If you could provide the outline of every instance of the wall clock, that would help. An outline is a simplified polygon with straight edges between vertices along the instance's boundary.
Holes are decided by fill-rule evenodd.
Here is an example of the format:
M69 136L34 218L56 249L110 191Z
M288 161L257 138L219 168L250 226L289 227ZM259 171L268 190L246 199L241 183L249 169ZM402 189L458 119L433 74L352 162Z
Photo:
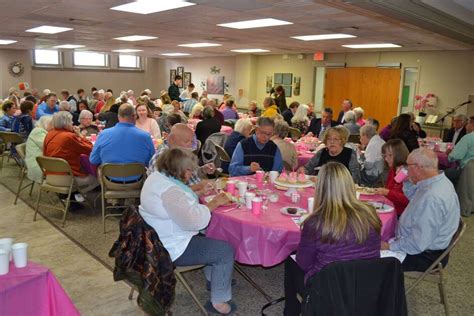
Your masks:
M11 75L16 76L20 76L22 75L24 71L24 67L22 63L18 62L12 62L11 64L10 62L8 69Z

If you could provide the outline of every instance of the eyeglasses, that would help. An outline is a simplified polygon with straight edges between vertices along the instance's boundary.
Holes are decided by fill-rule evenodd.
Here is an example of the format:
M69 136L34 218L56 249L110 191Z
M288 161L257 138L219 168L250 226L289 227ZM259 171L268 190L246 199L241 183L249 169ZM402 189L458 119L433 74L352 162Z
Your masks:
M261 134L261 135L269 137L273 136L273 132L264 132L260 130L257 130L256 133Z
M339 142L342 140L339 138L327 138L327 141L330 142Z

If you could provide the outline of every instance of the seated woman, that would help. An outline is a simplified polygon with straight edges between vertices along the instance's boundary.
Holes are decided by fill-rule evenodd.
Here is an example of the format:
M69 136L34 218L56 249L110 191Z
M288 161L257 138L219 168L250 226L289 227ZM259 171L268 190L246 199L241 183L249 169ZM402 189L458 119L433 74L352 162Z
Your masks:
M282 154L282 158L285 166L291 166L290 171L297 167L298 162L297 157L297 152L294 144L290 142L283 140L288 136L289 130L289 126L287 122L283 120L276 120L275 123L274 135L271 140L276 144Z
M360 139L361 147L365 149L365 153L361 154L363 161L363 166L361 170L361 177L360 184L365 186L372 187L379 185L382 181L382 177L384 169L384 160L382 156L382 147L385 142L376 132L376 130L374 126L368 123L360 128Z
M231 158L236 147L239 142L244 139L249 137L253 127L253 125L250 119L239 119L236 123L234 127L234 131L230 134L226 141L224 145L225 150L229 156ZM228 173L229 162L222 162L221 166L223 170L223 172Z
M403 141L399 139L391 139L382 146L382 154L389 168L389 172L385 184L385 188L376 188L374 193L386 196L393 203L398 216L400 216L405 209L409 202L403 191L403 182L400 183L396 182L394 178L401 169L406 168L406 161L409 154L408 149Z
M234 101L232 100L227 100L226 99L224 108L221 110L220 110L224 117L224 120L237 120L238 118L238 114L237 112L234 108Z
M198 103L194 105L189 115L189 118L192 119L198 119L202 120L202 112L204 108L202 104L200 103Z
M71 113L65 111L61 111L54 114L52 121L54 129L48 132L44 141L44 156L51 157L62 158L68 162L72 170L72 172L81 193L86 193L98 186L99 184L96 177L87 174L81 170L80 159L80 154L90 155L93 147L92 143L83 136L77 126L73 126ZM57 181L62 181L63 177L59 176ZM69 184L68 178L65 183Z
M351 135L358 135L359 133L360 126L356 124L355 115L354 111L347 111L344 116L344 122L343 126L347 128L349 131Z
M12 124L12 132L19 133L22 137L24 141L26 141L30 133L34 127L32 116L32 113L34 105L33 101L23 101L20 105L21 114L14 117Z
M251 101L249 104L248 108L248 112L247 113L249 117L256 117L260 116L261 112L260 109L258 109L256 101Z
M309 124L308 111L308 106L304 104L300 104L297 108L297 109L294 115L291 119L291 126L300 130L303 135L307 132Z
M98 127L94 124L92 123L93 121L93 113L88 110L82 110L79 115L79 128L81 132L84 136L91 136L89 135L94 134L98 135L99 131Z
M402 140L405 144L409 151L410 152L419 147L416 133L413 130L413 123L410 115L406 113L401 113L397 118L395 123L392 127L389 139L394 139L398 138Z
M27 178L38 183L41 183L43 176L42 172L36 160L36 157L43 155L43 148L44 140L47 134L52 128L52 120L53 116L49 115L41 117L37 123L37 125L30 133L26 142L26 149L25 162L27 169Z
M160 128L151 111L146 104L142 103L137 105L136 110L137 115L137 119L135 123L135 126L148 133L155 139L161 139L161 133Z
M377 215L374 207L360 201L356 198L355 187L348 171L343 165L337 162L329 162L321 168L315 195L315 207L311 215L304 221L299 245L296 254L296 262L289 257L285 263L285 274L284 281L286 297L284 315L300 315L301 305L297 298L297 292L304 295L305 289L305 282L327 265L334 262L361 259L374 259L380 257L381 229L381 221Z
M360 177L360 167L357 158L356 152L350 148L344 146L347 142L349 135L348 130L342 126L337 126L335 127L331 127L327 129L323 136L323 142L326 146L326 147L318 151L303 168L305 173L309 175L317 175L319 169L325 164L330 161L336 161L341 163L347 167L351 173L355 183L359 183Z
M279 112L278 108L275 104L273 99L270 97L266 97L263 102L264 111L263 112L261 116L264 117L274 118L278 116Z
M201 149L204 145L206 140L211 134L215 133L220 132L221 128L221 124L219 120L214 119L214 111L211 107L206 107L203 111L203 120L196 125L195 133L197 138L201 143Z
M357 107L353 109L353 111L355 115L355 120L356 124L360 126L361 127L365 125L366 124L366 120L362 117L364 117L364 112L363 108L359 107Z
M219 194L206 205L200 204L197 196L186 184L189 180L193 171L197 166L197 157L190 151L180 148L172 148L160 155L156 165L157 171L153 172L146 180L141 192L141 204L139 208L139 212L147 224L154 228L164 246L168 251L172 261L177 266L206 265L204 270L207 281L210 281L211 291L211 304L206 304L206 309L223 314L229 313L236 308L231 301L231 286L234 258L233 248L225 241L216 240L199 235L199 231L205 228L209 223L212 210L230 201L225 194Z

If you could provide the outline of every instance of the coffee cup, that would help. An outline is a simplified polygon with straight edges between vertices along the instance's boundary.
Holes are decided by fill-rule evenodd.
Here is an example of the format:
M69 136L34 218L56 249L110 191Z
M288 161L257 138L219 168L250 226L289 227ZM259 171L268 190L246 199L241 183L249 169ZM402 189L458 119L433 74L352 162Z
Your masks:
M236 185L236 181L232 180L228 180L230 181L227 181L226 186L226 192L227 192L232 195L234 195Z
M17 243L12 245L12 251L14 263L16 268L22 268L27 266L27 258L28 260L27 252L28 244L26 243Z
M262 200L260 197L254 197L252 200L252 213L255 215L259 215L261 213L263 201Z
M277 171L270 171L269 173L269 177L271 182L274 183L277 178L278 178L279 174L279 172Z
M261 170L257 170L259 171L256 171L256 179L257 183L263 183L265 172Z
M397 183L401 183L407 179L408 175L408 170L405 168L401 168L396 175L394 179Z
M238 182L237 187L239 192L239 196L243 197L247 191L248 183L249 182L245 182L241 181L242 182Z
M307 199L308 207L308 213L311 214L313 212L314 208L314 197L310 197Z
M9 262L10 252L4 249L0 249L0 275L4 275L8 273L9 271Z
M248 209L252 209L252 199L256 196L255 193L250 192L246 192L245 195L245 200L246 206Z

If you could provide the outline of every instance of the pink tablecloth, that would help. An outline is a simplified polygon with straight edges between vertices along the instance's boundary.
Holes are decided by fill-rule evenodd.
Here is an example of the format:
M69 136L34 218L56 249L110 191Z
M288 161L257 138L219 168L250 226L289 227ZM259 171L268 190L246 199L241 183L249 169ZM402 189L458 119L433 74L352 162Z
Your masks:
M233 131L232 127L224 125L221 128L221 132L226 133L228 135L230 135Z
M454 168L456 167L456 163L454 162L449 162L448 157L448 155L444 152L436 151L437 157L438 155L439 168L443 170L446 169L450 168Z
M300 229L290 217L280 213L280 209L285 206L296 205L291 203L290 198L284 195L284 191L279 191L267 184L265 188L279 193L279 201L275 203L269 203L267 211L258 216L254 215L245 207L227 212L228 207L222 207L214 210L210 224L207 230L207 237L228 241L234 248L236 261L243 264L260 265L267 267L276 265L284 261L290 254L296 250L300 239ZM383 225L381 238L385 241L394 236L397 220L395 211L379 215ZM308 188L300 191L301 201L298 206L307 209L307 198L314 195L314 188ZM387 204L393 204L382 196L364 196L360 199L383 201ZM254 176L237 177L254 184Z
M37 316L42 315L48 316L57 315L65 316L80 315L80 314L51 271L47 268L35 263L29 262L27 267L18 269L11 263L9 274L0 276L0 315L33 315Z
M303 150L301 151L297 151L297 157L298 163L297 168L299 168L306 165L310 159L314 156L314 154L316 153Z

